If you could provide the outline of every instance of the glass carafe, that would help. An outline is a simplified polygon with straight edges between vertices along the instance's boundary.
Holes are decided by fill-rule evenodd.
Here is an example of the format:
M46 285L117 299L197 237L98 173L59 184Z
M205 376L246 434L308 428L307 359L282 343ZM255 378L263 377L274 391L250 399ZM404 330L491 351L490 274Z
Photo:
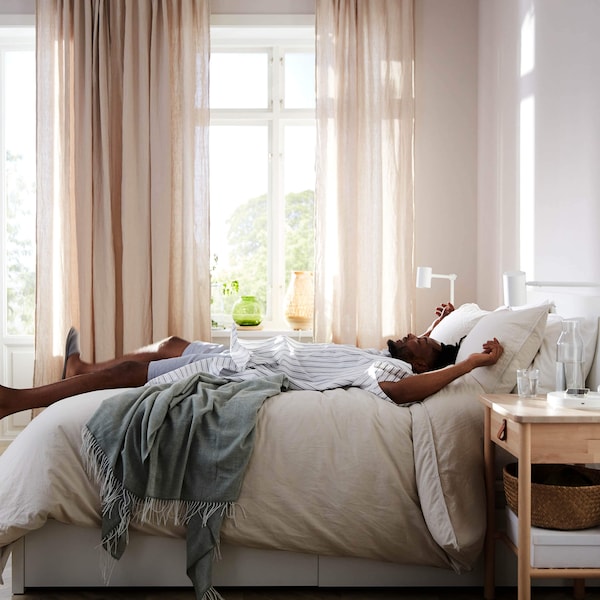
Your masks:
M556 383L556 391L562 391L572 388L584 388L583 363L583 341L579 331L579 322L575 320L564 320L562 326L562 331L558 339L557 344Z

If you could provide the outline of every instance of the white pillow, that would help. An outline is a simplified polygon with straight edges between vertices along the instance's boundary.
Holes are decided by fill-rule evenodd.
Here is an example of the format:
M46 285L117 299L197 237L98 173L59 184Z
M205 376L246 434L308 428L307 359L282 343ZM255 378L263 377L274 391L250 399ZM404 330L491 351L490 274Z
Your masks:
M531 366L538 369L540 373L538 387L538 393L543 394L556 390L555 376L556 372L556 345L562 330L563 317L554 313L549 314L543 339L539 350L535 357ZM586 379L591 369L594 356L598 331L597 319L588 319L581 317L576 319L579 323L579 330L583 340L584 348L584 377Z
M504 352L496 364L488 367L480 367L473 370L472 375L487 393L510 393L515 386L517 369L526 368L531 364L541 345L549 309L548 303L521 310L500 309L486 315L478 321L462 343L457 356L456 363L466 359L470 354L481 352L484 343L496 337L503 346Z
M490 312L481 309L476 303L467 303L460 306L447 316L437 325L433 329L429 336L441 343L454 345L470 332L479 320Z

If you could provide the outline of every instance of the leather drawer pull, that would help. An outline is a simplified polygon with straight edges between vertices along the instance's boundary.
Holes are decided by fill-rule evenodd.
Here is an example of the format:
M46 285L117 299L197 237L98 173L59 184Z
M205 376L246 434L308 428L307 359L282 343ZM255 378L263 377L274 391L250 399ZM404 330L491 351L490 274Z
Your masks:
M503 418L502 423L502 424L498 431L497 436L498 439L502 441L506 441L507 437L507 420Z

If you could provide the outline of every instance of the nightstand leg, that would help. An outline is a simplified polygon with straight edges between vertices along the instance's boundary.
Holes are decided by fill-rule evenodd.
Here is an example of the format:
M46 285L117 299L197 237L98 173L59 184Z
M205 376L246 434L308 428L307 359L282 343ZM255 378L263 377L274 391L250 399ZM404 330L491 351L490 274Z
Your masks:
M487 524L485 542L485 571L484 594L485 600L493 600L495 596L495 499L494 446L491 437L491 409L486 406L484 421L484 450L485 472L486 502L486 512Z
M521 428L521 439L518 472L518 594L518 600L530 600L531 594L531 582L530 571L531 559L530 555L531 525L531 428L529 424L524 424Z

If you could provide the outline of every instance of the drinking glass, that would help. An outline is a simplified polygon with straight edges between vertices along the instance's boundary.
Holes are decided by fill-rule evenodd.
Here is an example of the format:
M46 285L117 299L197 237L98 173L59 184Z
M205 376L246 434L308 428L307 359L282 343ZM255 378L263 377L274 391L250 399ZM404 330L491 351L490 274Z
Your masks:
M539 374L539 369L528 369L529 389L529 393L530 397L536 397L538 392Z
M530 396L530 381L527 369L517 369L517 384L518 394L520 398L525 398Z

